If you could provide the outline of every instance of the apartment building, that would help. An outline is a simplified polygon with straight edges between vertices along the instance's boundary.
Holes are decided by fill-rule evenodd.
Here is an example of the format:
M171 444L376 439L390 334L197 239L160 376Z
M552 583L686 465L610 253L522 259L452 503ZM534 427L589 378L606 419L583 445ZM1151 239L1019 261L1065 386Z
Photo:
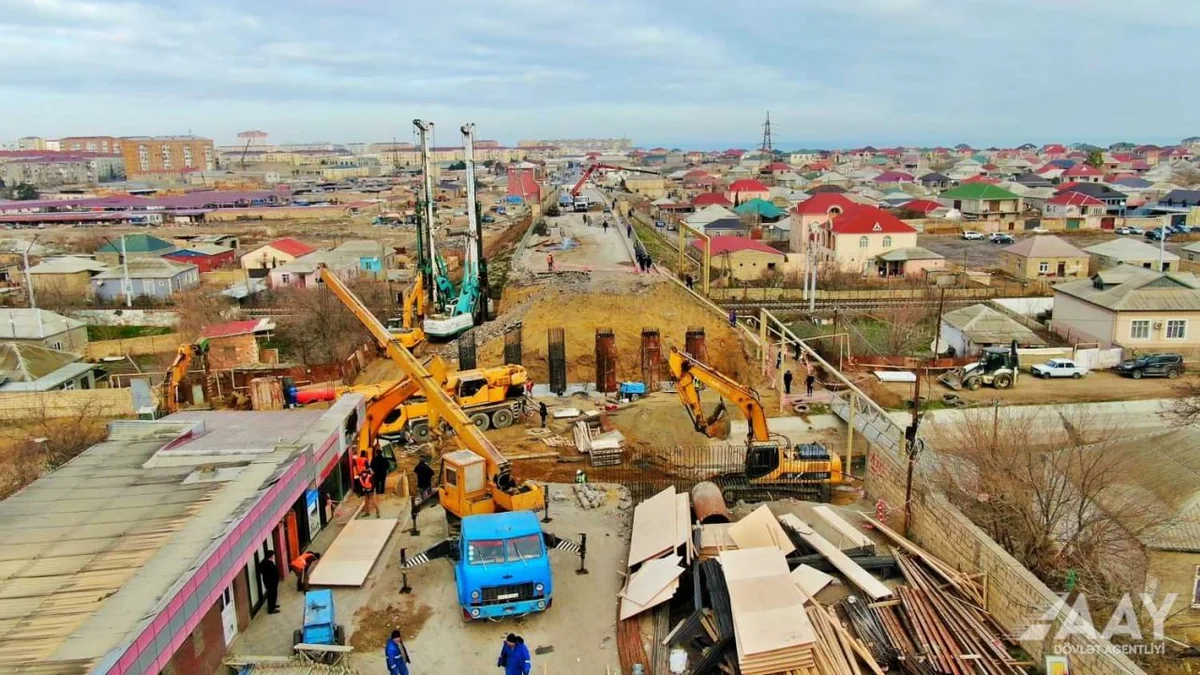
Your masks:
M120 154L122 150L122 138L110 136L78 136L61 138L58 142L60 152L81 152L111 154Z
M167 137L128 137L121 140L120 151L124 157L127 174L132 178L144 174L196 170L210 171L214 169L216 157L213 140L192 136L169 136Z

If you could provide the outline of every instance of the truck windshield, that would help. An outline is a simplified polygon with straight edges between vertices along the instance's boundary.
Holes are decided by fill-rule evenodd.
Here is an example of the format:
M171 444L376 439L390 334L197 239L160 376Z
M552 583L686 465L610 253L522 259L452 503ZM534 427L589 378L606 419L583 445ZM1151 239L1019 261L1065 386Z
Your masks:
M542 537L538 535L528 535L507 540L507 559L511 562L541 558L542 552Z
M468 543L468 562L471 564L498 564L504 562L505 544L504 540L477 540Z

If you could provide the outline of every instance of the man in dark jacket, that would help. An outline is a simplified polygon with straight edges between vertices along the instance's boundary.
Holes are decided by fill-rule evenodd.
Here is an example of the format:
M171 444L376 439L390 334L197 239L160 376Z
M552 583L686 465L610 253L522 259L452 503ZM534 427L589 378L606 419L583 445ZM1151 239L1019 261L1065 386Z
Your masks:
M547 420L549 413L548 408L544 402L539 402L539 414L541 422L541 427L546 428L547 424Z
M793 379L793 373L789 370L784 372L783 378L783 382L785 390L785 394L790 394L791 387Z
M417 479L416 483L419 497L423 499L432 489L432 480L435 472L427 462L425 457L421 456L417 464L414 468L414 473Z
M505 675L529 675L532 669L530 652L524 643L523 638L510 633L506 638L496 667L504 668Z
M386 480L391 467L388 459L378 449L374 453L369 465L373 475L373 484L376 495L382 495L386 493Z
M264 558L258 565L258 569L264 589L268 608L268 613L272 614L280 612L277 599L278 588L280 576L278 567L274 559L275 553L269 550L265 553Z

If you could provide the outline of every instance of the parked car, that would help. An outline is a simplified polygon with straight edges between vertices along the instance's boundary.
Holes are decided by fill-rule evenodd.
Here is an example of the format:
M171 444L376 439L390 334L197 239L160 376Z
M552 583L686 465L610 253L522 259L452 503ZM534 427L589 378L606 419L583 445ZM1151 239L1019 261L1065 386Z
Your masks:
M1129 234L1139 235L1144 234L1144 230L1142 228L1135 226L1127 226L1123 229L1129 230Z
M1161 228L1158 228L1146 231L1144 235L1146 239L1153 241L1160 241L1171 238L1172 232Z
M1033 228L1028 232L1035 234L1046 234L1050 231L1045 228L1040 226Z
M485 214L481 219L483 223L491 223L495 222L495 217L490 214Z
M1176 234L1188 234L1192 232L1193 228L1184 224L1180 224L1173 227L1173 232Z
M1047 379L1055 377L1069 377L1077 379L1088 373L1085 369L1079 366L1073 361L1069 359L1052 359L1042 364L1036 364L1031 367L1031 372L1036 376Z
M1115 229L1113 233L1120 235L1128 235L1133 234L1132 228L1123 226Z
M993 233L988 240L995 244L1010 244L1015 243L1015 238L1009 234L1003 233Z
M967 230L962 233L961 238L965 240L982 240L985 238L983 234L979 232L971 230Z
M656 228L664 228L666 224L665 221L661 220L656 220L654 224Z
M1136 359L1123 361L1116 368L1117 373L1137 379L1147 376L1174 379L1184 372L1183 358L1178 354L1154 354L1140 356Z

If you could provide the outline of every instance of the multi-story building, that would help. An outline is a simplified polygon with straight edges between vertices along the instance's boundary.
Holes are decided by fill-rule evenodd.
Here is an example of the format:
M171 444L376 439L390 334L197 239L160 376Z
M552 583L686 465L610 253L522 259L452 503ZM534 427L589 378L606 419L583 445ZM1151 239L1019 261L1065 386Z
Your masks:
M544 140L522 140L518 142L518 148L555 146L563 155L582 155L591 152L598 152L604 154L625 154L634 148L631 139L625 138L601 138L599 139L566 139Z
M46 139L39 137L24 137L19 139L18 140L18 150L46 150Z
M12 153L0 153L0 178L7 184L12 185L25 183L40 188L51 188L69 185L85 185L124 179L124 159L119 155L64 153L45 151L17 151Z
M122 142L120 138L111 136L83 136L79 137L66 137L58 140L59 150L63 152L71 152L78 153L82 152L112 154L120 154L122 150Z
M129 137L122 139L121 148L125 161L127 175L132 178L146 173L179 172L198 170L214 170L216 161L215 147L212 140L191 136L170 136L168 137Z

